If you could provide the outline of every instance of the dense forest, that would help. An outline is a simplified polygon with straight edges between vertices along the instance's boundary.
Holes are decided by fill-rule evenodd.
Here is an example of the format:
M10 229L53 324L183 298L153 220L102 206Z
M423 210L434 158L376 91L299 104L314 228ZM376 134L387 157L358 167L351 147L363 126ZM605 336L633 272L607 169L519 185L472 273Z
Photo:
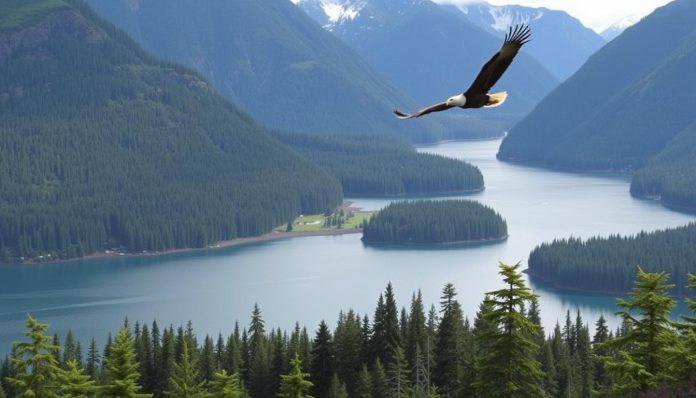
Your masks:
M482 190L484 186L483 176L478 168L465 162L436 155L416 152L409 143L395 138L358 136L335 136L281 133L276 135L280 140L322 167L340 180L345 195L390 196L402 195L456 193Z
M340 182L282 144L218 95L198 74L182 67L155 61L122 32L97 18L81 1L33 0L4 2L0 21L0 153L0 260L69 258L88 254L104 248L121 247L129 251L160 250L184 247L201 247L215 241L264 233L302 213L317 213L332 209L341 201Z
M611 331L601 316L592 329L579 314L565 313L565 319L551 331L543 331L537 297L525 284L518 265L500 265L503 288L487 293L472 320L463 314L454 285L445 285L439 306L425 307L420 292L414 293L409 307L398 308L391 283L378 298L373 317L342 311L333 330L322 320L313 337L297 324L291 331L267 329L260 309L255 306L248 327L237 326L230 334L197 336L191 325L180 327L125 323L115 336L110 335L102 351L93 340L85 347L68 332L64 338L49 335L47 326L28 316L26 336L0 364L0 397L129 397L304 398L473 397L588 398L592 396L623 397L686 397L696 393L696 317L685 317L679 324L667 318L676 301L669 297L668 273L639 273L628 299L617 302L622 325ZM690 276L688 287L696 290L696 276ZM696 311L696 302L686 301L692 311Z
M696 273L696 223L677 228L651 232L644 232L631 236L611 236L607 238L597 237L585 240L574 238L557 240L540 245L531 252L528 261L528 273L560 288L568 288L595 292L622 293L630 291L640 267L647 271L665 271L671 274L670 282L675 284L674 294L681 295L689 293L684 287L689 273Z
M696 206L696 182L692 172L696 166L696 117L692 111L696 89L696 79L682 79L696 69L696 27L689 23L696 15L696 1L676 0L656 10L599 50L585 64L581 69L540 102L537 108L511 130L501 145L498 155L500 159L568 170L635 172L630 192L635 196L659 198L667 205L694 210ZM598 92L613 93L596 98Z
M408 201L392 203L381 210L364 225L363 232L363 242L370 243L423 244L493 241L507 238L507 225L504 219L492 209L477 202L465 200L445 200L441 201Z

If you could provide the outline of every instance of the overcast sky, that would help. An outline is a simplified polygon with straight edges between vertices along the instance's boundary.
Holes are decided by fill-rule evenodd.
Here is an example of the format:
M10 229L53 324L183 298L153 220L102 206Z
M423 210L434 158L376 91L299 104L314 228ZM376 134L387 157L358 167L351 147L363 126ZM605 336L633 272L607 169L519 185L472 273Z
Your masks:
M616 22L628 19L633 23L651 12L656 8L670 2L672 0L487 0L489 4L499 5L516 4L534 7L546 7L552 9L563 10L582 21L587 26L599 32ZM481 0L432 0L437 3L455 3L460 4L482 2Z

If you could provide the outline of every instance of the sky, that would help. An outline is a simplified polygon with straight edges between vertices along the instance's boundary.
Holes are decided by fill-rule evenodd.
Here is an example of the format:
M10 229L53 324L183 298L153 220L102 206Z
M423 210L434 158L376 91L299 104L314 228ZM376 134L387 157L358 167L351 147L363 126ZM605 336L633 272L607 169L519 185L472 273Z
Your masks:
M670 2L672 0L487 0L489 4L499 5L516 4L533 7L546 7L550 9L563 10L580 20L583 24L599 33L614 23L620 21L628 21L632 24L651 12L656 8ZM480 2L483 0L432 0L437 3L449 3L462 4Z

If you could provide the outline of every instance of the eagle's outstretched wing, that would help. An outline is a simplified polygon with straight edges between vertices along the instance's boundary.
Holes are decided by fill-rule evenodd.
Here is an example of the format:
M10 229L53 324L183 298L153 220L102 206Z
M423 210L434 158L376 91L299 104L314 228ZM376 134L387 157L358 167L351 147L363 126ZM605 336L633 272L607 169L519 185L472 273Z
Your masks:
M518 25L513 29L511 26L506 36L502 48L485 64L474 81L464 94L467 97L473 94L487 94L492 87L500 78L509 66L521 47L530 40L531 32L529 27L524 25Z
M394 110L394 114L400 119L416 118L429 113L442 111L448 109L454 106L448 105L444 102L441 102L422 109L410 114L404 113L398 110Z

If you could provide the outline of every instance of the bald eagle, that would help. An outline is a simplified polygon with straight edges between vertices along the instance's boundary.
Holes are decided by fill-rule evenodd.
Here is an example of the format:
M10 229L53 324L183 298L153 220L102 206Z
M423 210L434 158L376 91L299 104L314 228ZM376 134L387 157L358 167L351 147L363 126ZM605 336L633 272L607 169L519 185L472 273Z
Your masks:
M444 101L410 114L404 113L398 110L394 110L394 114L401 119L416 118L432 112L437 112L449 109L454 107L467 108L496 107L501 105L507 98L507 92L500 92L491 94L487 93L499 79L511 63L521 47L528 42L531 35L529 27L524 25L517 25L514 29L510 27L500 51L495 54L483 67L472 84L464 93L453 96Z

